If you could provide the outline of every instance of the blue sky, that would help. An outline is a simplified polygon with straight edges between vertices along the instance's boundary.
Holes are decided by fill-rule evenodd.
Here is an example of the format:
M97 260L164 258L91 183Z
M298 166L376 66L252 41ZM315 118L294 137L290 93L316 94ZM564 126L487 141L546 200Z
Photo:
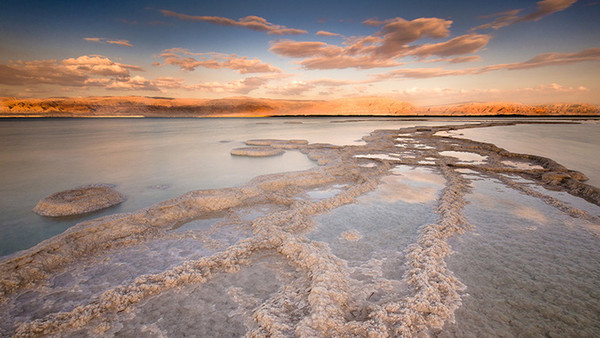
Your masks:
M423 105L478 101L506 101L538 104L568 102L600 104L600 19L600 4L594 0L488 1L174 1L165 2L119 1L94 2L78 1L8 1L4 2L0 18L0 96L40 97L57 96L131 95L207 98L242 96L294 99L329 99L356 96L389 96Z

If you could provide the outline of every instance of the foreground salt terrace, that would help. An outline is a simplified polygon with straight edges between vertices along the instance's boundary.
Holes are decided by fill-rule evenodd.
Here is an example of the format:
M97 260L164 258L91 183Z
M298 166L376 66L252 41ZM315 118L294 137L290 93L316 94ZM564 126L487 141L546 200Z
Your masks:
M310 143L303 140L249 140L246 144L260 151L301 151L320 166L304 171L260 176L236 188L193 191L130 214L117 214L82 223L28 250L8 257L0 264L0 334L4 336L55 335L196 336L369 336L376 337L430 335L454 336L518 335L600 336L599 287L600 255L596 249L600 240L600 190L584 183L585 176L544 157L511 153L490 144L443 136L443 132L511 124L506 122L378 130L364 137L365 145L342 146Z

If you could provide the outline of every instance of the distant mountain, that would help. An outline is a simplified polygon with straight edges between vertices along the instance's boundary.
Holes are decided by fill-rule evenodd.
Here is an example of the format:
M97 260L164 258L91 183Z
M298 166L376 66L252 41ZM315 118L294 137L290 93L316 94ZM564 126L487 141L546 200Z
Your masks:
M243 117L266 116L313 116L317 115L326 116L342 115L347 116L425 116L432 115L455 116L498 115L600 115L600 107L595 105L575 104L527 105L511 103L474 103L429 107L418 107L406 102L384 97L363 97L336 99L327 101L309 100L281 100L240 97L210 100L206 99L179 99L158 97L122 96L118 97L55 98L34 99L0 98L0 117Z

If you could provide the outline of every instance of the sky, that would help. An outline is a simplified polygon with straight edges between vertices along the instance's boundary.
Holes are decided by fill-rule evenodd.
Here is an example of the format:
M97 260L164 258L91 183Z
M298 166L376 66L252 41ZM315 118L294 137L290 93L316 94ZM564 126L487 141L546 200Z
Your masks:
M374 0L322 1L226 1L50 1L4 0L0 14L0 96L33 97L72 97L137 95L141 96L209 99L237 96L283 99L314 99L323 100L361 96L386 96L425 106L471 102L515 102L529 104L562 103L600 104L600 6L599 0L485 1L380 1Z

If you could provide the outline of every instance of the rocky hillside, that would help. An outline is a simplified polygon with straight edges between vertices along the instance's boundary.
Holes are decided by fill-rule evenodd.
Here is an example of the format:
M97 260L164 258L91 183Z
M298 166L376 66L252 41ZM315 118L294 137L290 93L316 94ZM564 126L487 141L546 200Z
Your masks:
M508 103L474 103L426 108L416 107L409 103L385 97L365 97L338 99L327 101L301 100L280 100L239 97L212 100L200 99L180 99L153 97L124 96L119 97L56 98L34 99L0 98L0 117L242 117L246 116L333 115L358 116L378 115L383 116L432 115L455 116L494 115L532 115L536 116L547 115L600 115L600 107L592 105L568 104L540 105L536 106Z

